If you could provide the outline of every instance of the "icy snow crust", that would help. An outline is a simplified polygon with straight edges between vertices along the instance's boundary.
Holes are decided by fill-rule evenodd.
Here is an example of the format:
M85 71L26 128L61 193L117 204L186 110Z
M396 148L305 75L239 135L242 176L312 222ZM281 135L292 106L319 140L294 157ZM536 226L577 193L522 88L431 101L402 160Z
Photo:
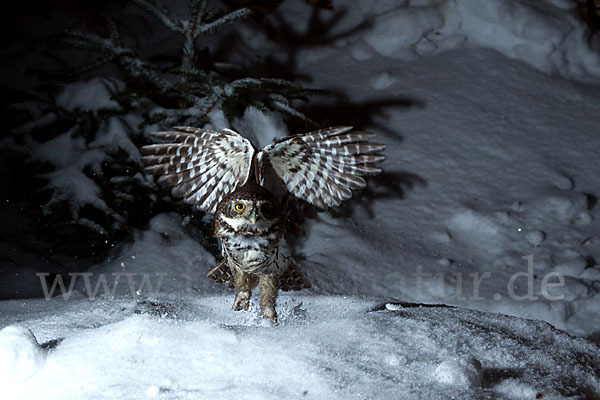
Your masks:
M5 398L277 398L421 398L425 399L536 398L596 398L600 396L598 340L600 335L600 229L596 220L600 183L598 122L600 66L598 53L590 48L585 26L574 15L574 1L333 1L336 9L348 8L332 27L334 43L297 48L298 67L313 85L345 92L349 111L384 104L365 120L347 110L335 124L356 124L373 132L388 146L383 175L369 181L369 190L348 203L344 218L323 213L306 225L306 235L295 244L299 264L314 285L311 292L283 296L279 303L281 326L274 327L260 320L256 302L248 314L231 311L232 293L203 277L216 260L184 230L185 221L175 215L159 215L129 244L122 244L109 260L76 277L68 302L55 287L55 300L0 301L0 380ZM97 149L116 145L139 157L124 131L136 123L136 115L106 122L106 135L88 148L65 133L38 150L38 156L58 167L50 178L59 195L82 204L97 201L95 184L81 175L81 166L97 166L102 160ZM100 78L67 86L60 100L66 107L99 110L116 106L107 95L121 86L117 81ZM280 117L250 109L233 126L261 146L288 133ZM244 58L266 53L285 62L290 50L270 41L252 25L239 25L246 41L236 56ZM269 21L299 28L315 10L302 2L287 1ZM392 298L413 302L453 304L462 308L416 308L382 300ZM397 98L409 99L414 108L385 107ZM212 128L225 128L224 116L214 113ZM321 10L316 16L325 24L337 14Z
M5 301L0 304L3 315L18 313L19 317L3 317L0 323L28 325L42 344L57 338L62 342L51 350L44 350L25 333L13 340L15 328L12 324L0 331L0 352L48 352L29 368L42 370L25 382L5 374L1 375L4 397L23 399L96 398L233 399L342 399L387 398L435 399L528 398L542 392L545 399L572 396L600 397L600 384L597 374L600 352L596 346L582 339L575 339L545 323L467 310L447 308L416 308L355 298L308 295L284 295L280 302L281 325L276 328L263 324L256 302L248 313L232 313L229 299L222 296L154 299L151 304L130 299L103 301ZM2 372L25 368L21 361L1 358ZM61 318L55 318L55 308L61 308Z

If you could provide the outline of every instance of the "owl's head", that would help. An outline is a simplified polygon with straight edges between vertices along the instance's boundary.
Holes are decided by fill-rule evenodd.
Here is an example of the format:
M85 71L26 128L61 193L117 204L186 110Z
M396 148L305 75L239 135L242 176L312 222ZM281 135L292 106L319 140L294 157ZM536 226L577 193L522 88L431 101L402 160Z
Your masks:
M225 198L219 205L215 217L220 219L226 224L237 231L241 229L264 230L271 228L280 218L280 205L276 198L267 190L258 186L252 186L239 189Z

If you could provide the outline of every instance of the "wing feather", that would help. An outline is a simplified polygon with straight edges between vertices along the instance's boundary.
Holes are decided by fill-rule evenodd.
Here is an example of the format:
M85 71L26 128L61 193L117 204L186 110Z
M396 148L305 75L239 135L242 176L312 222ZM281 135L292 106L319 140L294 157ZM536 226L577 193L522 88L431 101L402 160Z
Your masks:
M385 149L386 145L370 142L374 135L352 130L352 127L332 127L300 135L293 136L265 147L257 155L259 183L264 184L265 169L272 168L283 182L290 193L318 207L322 208L339 205L342 201L350 198L352 189L363 188L367 185L363 176L379 174L382 170L375 165L386 158L380 153Z
M219 202L227 195L246 183L250 177L252 161L255 150L249 141L234 131L227 129L219 131L214 131L190 127L174 127L172 131L156 132L151 135L167 142L141 147L142 159L147 172L159 177L157 182L163 186L171 188L172 195L176 197L182 197L186 203L195 205L199 210L214 213Z

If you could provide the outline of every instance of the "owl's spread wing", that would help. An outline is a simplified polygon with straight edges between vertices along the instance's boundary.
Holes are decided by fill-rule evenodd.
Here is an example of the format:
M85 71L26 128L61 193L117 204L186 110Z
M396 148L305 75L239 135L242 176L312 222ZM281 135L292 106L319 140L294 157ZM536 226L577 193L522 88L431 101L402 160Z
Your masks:
M237 133L228 129L224 129L219 132L190 127L174 127L172 131L151 133L156 137L167 141L167 143L144 146L141 150L146 171L158 176L158 183L167 187L172 187L172 195L176 197L182 197L186 203L195 205L197 209L214 214L218 205L223 198L245 183L250 176L252 160L255 150L249 141Z
M266 169L272 168L292 194L318 207L323 208L340 205L341 201L351 198L351 189L366 187L366 182L362 176L378 174L381 170L374 165L386 158L379 153L385 149L386 145L369 142L373 135L362 132L352 131L352 127L331 127L301 135L293 136L265 147L257 154L258 168L258 180L263 184Z

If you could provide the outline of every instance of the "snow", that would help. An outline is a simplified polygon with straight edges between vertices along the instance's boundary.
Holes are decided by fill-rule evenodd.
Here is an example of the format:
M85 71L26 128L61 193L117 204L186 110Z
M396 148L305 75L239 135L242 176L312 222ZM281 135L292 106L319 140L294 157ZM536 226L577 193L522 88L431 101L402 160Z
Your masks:
M388 146L388 158L383 167L391 186L404 192L403 200L386 193L378 197L376 184L371 185L374 199L354 200L351 222L322 215L319 220L308 224L308 236L297 250L306 257L305 268L318 287L331 293L344 293L390 295L404 299L449 303L526 317L543 319L574 334L588 336L599 330L597 285L578 274L566 280L563 288L547 287L549 296L564 295L563 300L549 300L542 295L542 284L559 282L551 274L560 265L578 260L580 274L582 260L587 260L582 271L597 272L598 247L588 243L600 234L594 219L594 198L600 191L597 180L598 164L593 162L597 148L596 123L587 117L597 112L600 96L597 88L542 75L526 66L483 48L450 52L403 63L390 59L358 62L341 50L303 68L318 82L338 82L340 70L355 70L363 77L375 76L382 71L393 71L397 81L385 90L388 96L409 96L425 101L425 107L387 112L386 116L373 118L404 138L400 143L380 130L380 136ZM350 103L367 104L380 98L379 91L363 86L364 78L344 80ZM513 279L514 288L508 288L512 274L528 271L527 255L533 255L532 274ZM345 270L344 279L340 280L333 272L339 265ZM533 289L532 300L517 300L528 293L529 285ZM417 175L413 184L398 177ZM511 298L509 289L513 289L517 299ZM344 243L338 251L335 243Z
M600 352L596 346L582 339L575 339L545 323L460 309L430 307L426 308L397 303L386 307L374 300L349 297L286 294L280 299L281 323L276 328L262 323L256 301L248 313L232 311L229 297L190 297L168 296L148 302L124 298L107 299L96 301L12 301L0 303L3 314L2 323L26 325L43 341L58 339L61 343L49 350L44 366L34 365L26 371L34 376L25 382L8 381L2 390L12 398L64 398L74 394L87 398L231 398L279 399L283 398L348 399L369 397L431 399L454 397L473 399L498 395L540 393L546 398L600 394L600 382L593 370L600 360ZM26 340L22 339L0 347L4 351L22 347ZM63 309L61 318L53 318L56 307ZM6 330L22 330L11 324ZM162 314L161 307L171 312Z
M199 243L182 230L183 224L181 217L175 214L161 214L151 219L147 230L138 233L132 244L124 244L118 251L118 255L90 269L88 275L80 274L75 277L74 289L79 294L95 298L107 294L114 296L130 294L138 292L145 296L152 295L161 291L176 292L189 295L196 293L218 293L223 289L210 280L196 278L203 277L210 268L215 265L215 258Z
M591 51L586 40L586 28L582 21L578 19L573 11L576 4L571 1L506 0L481 3L473 0L456 2L448 2L447 8L442 9L446 21L446 29L440 29L440 40L444 40L446 35L463 35L469 45L492 48L511 58L523 61L536 68L549 73L557 73L567 77L582 78L588 76L593 79L598 78L600 71L600 56L595 52Z
M106 203L99 198L99 187L82 170L89 165L97 172L100 164L107 156L97 149L88 150L83 138L73 138L74 132L78 127L75 127L42 144L29 140L28 146L32 151L34 159L52 164L56 169L43 175L48 181L48 188L54 189L51 197L48 202L47 206L63 200L69 201L72 206L73 216L77 215L77 211L86 204L92 204L103 210L108 210Z
M0 330L0 362L0 381L3 385L15 382L22 382L30 378L41 370L44 366L46 355L45 351L42 349L30 330L17 326L8 326Z
M358 28L362 23L368 26L345 40L354 46L353 54L357 60L369 59L373 54L405 60L411 59L418 55L425 56L436 55L449 50L468 48L486 48L495 50L510 58L521 61L546 73L551 73L574 79L593 81L600 77L600 55L591 49L586 38L588 34L586 26L575 14L576 2L567 0L498 0L482 2L475 0L450 1L452 0L396 2L378 2L375 7L370 0L355 1L337 0L335 4L337 8L347 10L347 18L338 28ZM376 52L369 53L364 47L365 42ZM361 12L357 13L357 5Z
M528 242L532 245L537 247L538 246L543 242L546 236L544 232L536 230L533 230L526 233L525 236Z
M430 32L441 27L444 21L442 16L438 11L433 8L427 8L423 9L415 8L403 8L386 12L386 13L376 17L377 20L372 29L363 36L364 39L379 55L388 57L393 56L404 51L414 45Z
M111 117L105 122L104 122L97 135L98 137L88 144L90 149L101 149L109 154L118 152L120 150L125 151L131 159L139 161L141 158L139 151L128 136L128 131L132 131L136 129L141 120L140 116L131 116L125 118Z
M438 364L434 371L433 375L441 384L454 385L461 387L472 387L481 385L482 375L482 370L481 363L475 358L470 359L461 359L457 360L453 359L444 361Z
M90 111L97 112L104 109L119 109L120 105L110 97L124 89L124 83L114 78L94 77L86 81L75 82L65 87L61 94L58 95L57 104L62 108L69 111Z
M83 172L84 168L89 167L96 173L100 173L100 164L109 157L107 153L124 150L134 159L140 159L139 152L124 131L124 125L129 123L133 125L136 120L135 116L122 119L111 117L104 125L100 132L102 136L87 145L84 137L74 135L80 126L75 126L42 144L28 138L26 145L34 160L51 163L56 169L43 175L48 181L47 187L53 189L52 195L46 206L48 207L57 202L67 200L71 205L73 215L76 216L79 209L85 205L90 204L109 213L113 212L99 196L100 190L96 183ZM110 99L106 87L110 87L116 90L123 85L104 78L93 78L86 82L79 82L69 85L59 97L59 103L68 110L81 109L96 111L119 105Z
M287 129L280 115L273 112L264 113L253 107L248 107L245 112L243 118L234 121L234 126L237 132L244 132L245 136L249 138L253 144L259 148L264 147L283 137L287 136Z
M380 90L388 88L396 82L396 78L393 77L393 75L386 71L382 71L374 77L371 81L371 86L373 89Z
M320 42L291 49L272 42L251 23L239 27L249 45L235 56L252 59L263 54L286 65L292 50L308 86L333 89L345 97L342 105L312 99L331 125L352 125L376 133L387 146L382 176L369 179L369 187L334 213L321 213L305 223L305 234L294 243L299 266L313 284L311 291L281 295L278 305L280 325L261 320L255 295L250 312L232 312L233 293L203 277L216 261L197 239L203 235L186 227L186 219L174 214L157 215L127 243L119 244L109 259L63 283L74 288L66 301L57 283L52 301L41 299L0 301L0 370L4 393L13 398L278 398L352 399L365 398L479 399L484 398L600 398L600 264L600 228L597 222L600 166L597 161L600 54L591 48L586 26L575 16L575 2L564 0L358 1L334 0L335 9L346 12L317 11L303 2L283 2L278 14L264 17L273 27L289 24L299 37L317 21L332 32ZM140 156L127 138L136 127L135 116L107 119L99 136L88 148L65 132L37 149L38 158L57 166L50 184L71 190L61 194L79 204L94 200L96 186L80 172L83 166L97 165L105 149L125 148L133 159ZM70 85L60 98L66 108L96 111L117 106L109 95L122 86L104 77ZM233 125L259 147L289 133L280 116L250 108ZM212 110L210 117L213 130L228 127L222 111Z

